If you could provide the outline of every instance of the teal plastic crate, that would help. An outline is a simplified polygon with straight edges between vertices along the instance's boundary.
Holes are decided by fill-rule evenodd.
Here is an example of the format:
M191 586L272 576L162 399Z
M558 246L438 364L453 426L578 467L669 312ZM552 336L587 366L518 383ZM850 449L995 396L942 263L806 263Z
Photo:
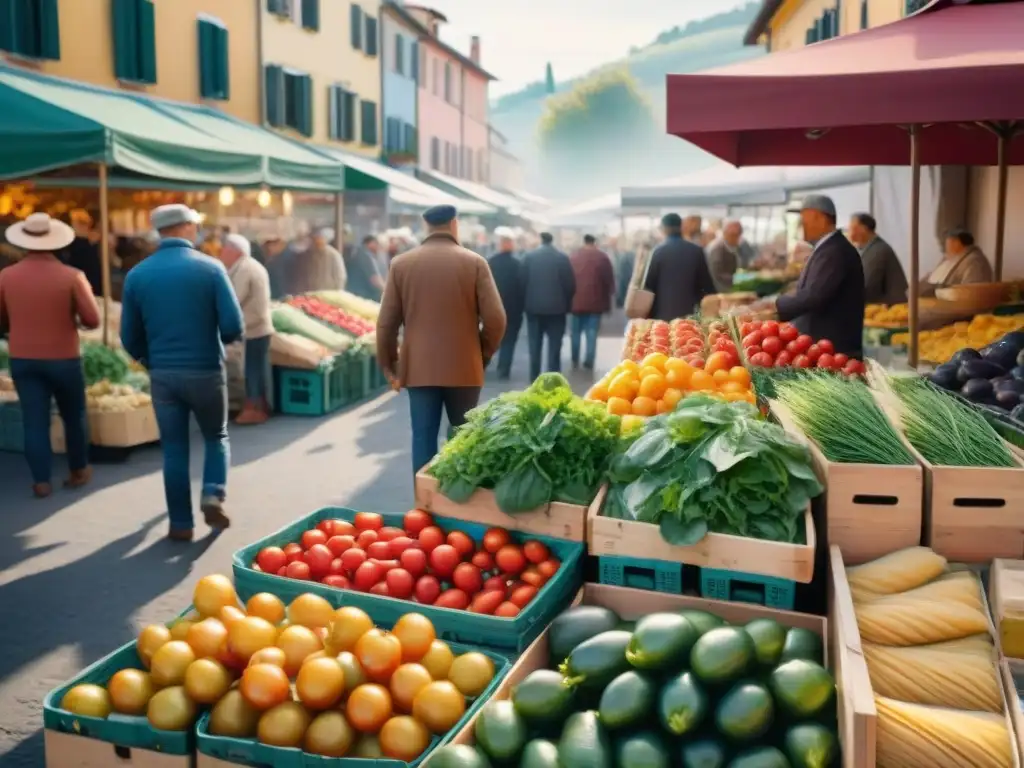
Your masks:
M276 400L280 412L287 415L320 416L331 413L345 406L351 401L346 383L346 369L339 356L323 367L315 370L308 370L280 367L274 367Z
M346 354L343 365L346 391L349 402L358 402L371 394L370 367L372 361L367 353L360 351L354 351Z
M634 588L673 594L683 594L683 564L679 563L654 559L639 559L621 556L600 556L599 561L599 578L601 584Z
M422 764L433 751L446 743L464 727L495 691L512 667L508 658L489 650L450 642L451 650L457 655L472 651L482 652L495 663L495 676L482 694L473 700L458 723L445 736L434 736L431 743L421 756L411 763L393 759L330 758L306 753L298 748L285 748L269 746L250 739L216 736L208 732L209 714L204 714L196 726L197 749L199 753L231 763L258 768L326 768L343 764L347 768L414 768Z
M794 610L797 584L793 581L779 578L715 569L701 568L701 595L705 599L752 603L775 609Z
M129 668L144 670L144 666L136 651L136 642L132 641L86 668L74 678L49 692L43 702L44 728L110 743L116 748L131 749L143 749L171 755L189 755L195 751L195 728L180 732L159 730L152 727L145 716L130 716L114 713L105 719L75 715L59 707L65 694L76 685L86 683L105 686L114 673ZM174 619L183 617L192 611L191 607Z
M368 612L382 627L389 628L403 615L410 612L420 612L432 621L439 636L446 640L506 651L522 652L572 600L581 584L585 551L584 544L545 536L525 536L514 531L509 532L517 540L536 539L542 541L561 562L559 570L539 591L533 600L514 619L472 613L462 610L423 605L411 601L327 586L317 582L296 580L256 571L250 567L261 548L268 546L282 546L299 540L302 532L315 526L320 520L337 518L353 522L356 511L347 508L329 507L317 511L236 552L233 557L233 569L236 591L243 602L258 592L270 592L288 603L302 593L311 592L325 597L333 606L354 605ZM477 523L435 516L434 520L444 531L461 530L480 543L488 527ZM385 525L401 527L403 515L385 514Z

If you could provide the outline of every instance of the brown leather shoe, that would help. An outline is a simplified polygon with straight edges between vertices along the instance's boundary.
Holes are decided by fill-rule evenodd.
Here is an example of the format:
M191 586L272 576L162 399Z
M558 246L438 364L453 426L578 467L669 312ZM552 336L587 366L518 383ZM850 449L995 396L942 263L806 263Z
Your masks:
M194 529L177 529L171 528L168 532L167 538L172 541L179 542L191 542L194 537Z
M231 523L229 517L225 514L222 501L214 497L206 497L201 502L201 508L206 524L211 528L217 530L223 530L229 528Z
M45 498L51 495L52 491L52 486L48 483L38 483L33 485L33 494L38 498Z
M87 466L81 469L72 471L63 484L65 488L77 488L85 485L92 479L92 470L91 466Z
M243 409L235 419L236 425L252 425L262 423L267 419L262 412L259 403L250 400L245 402Z

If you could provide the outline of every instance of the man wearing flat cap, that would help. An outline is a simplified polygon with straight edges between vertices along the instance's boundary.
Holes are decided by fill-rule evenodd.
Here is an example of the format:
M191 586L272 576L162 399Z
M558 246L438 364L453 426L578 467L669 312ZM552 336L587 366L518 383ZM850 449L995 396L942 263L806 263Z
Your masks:
M669 213L662 218L661 227L665 240L653 251L643 287L654 294L653 304L649 315L650 319L669 321L694 314L704 297L716 292L703 247L683 237L683 222L679 214Z
M865 282L861 257L855 246L836 228L837 215L833 201L827 196L814 194L803 198L800 212L804 239L814 247L800 275L795 292L759 303L763 307L774 308L780 320L791 321L800 331L816 340L829 339L837 352L856 358L862 355L863 320L865 305Z
M499 348L506 326L506 317L490 268L482 257L459 245L457 210L448 204L430 208L422 214L429 232L421 245L395 257L388 274L376 328L377 359L395 390L406 388L409 394L414 474L429 463L437 453L442 411L446 412L452 429L465 423L465 413L478 404L486 364Z
M230 522L224 511L229 454L227 426L228 404L224 345L243 339L245 325L242 312L224 265L194 249L201 217L185 205L161 205L150 213L151 223L162 239L154 253L129 272L124 285L120 335L125 351L149 370L153 403L159 429L164 461L164 485L170 525L168 538L178 541L192 541L194 528L190 478L190 416L196 419L205 443L201 504L206 524L215 529L227 528Z

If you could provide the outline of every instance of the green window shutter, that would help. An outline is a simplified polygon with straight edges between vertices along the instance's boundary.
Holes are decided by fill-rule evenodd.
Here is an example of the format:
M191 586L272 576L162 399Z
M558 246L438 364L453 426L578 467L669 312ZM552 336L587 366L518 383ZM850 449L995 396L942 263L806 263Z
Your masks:
M355 140L356 136L356 116L357 100L354 93L346 91L343 95L344 113L344 132L342 137L344 141L350 142Z
M301 0L301 16L303 28L313 31L320 31L320 0Z
M363 145L370 146L376 145L378 141L377 134L377 106L375 102L365 100L361 102L361 108L362 112L361 117L361 142Z
M861 0L860 17L860 29L863 30L869 28L869 17L868 0Z
M140 80L145 83L157 83L156 43L155 36L155 9L152 0L140 0L139 5L138 47Z
M121 80L138 80L138 68L136 52L136 31L138 27L138 0L112 0L112 17L114 45L114 64L115 76Z
M419 52L419 43L415 41L411 43L410 50L411 78L414 82L419 82L420 57Z
M275 15L287 15L286 0L267 0L266 4L268 13Z
M378 22L376 17L370 16L365 16L365 23L366 27L365 32L365 51L368 56L378 56Z
M285 80L282 68L277 65L267 65L264 69L264 84L265 118L268 124L274 127L282 127L285 122L284 112L285 102Z
M203 19L198 19L197 24L199 51L199 62L200 96L205 99L217 98L217 85L215 60L216 54L216 26L210 21Z
M222 26L216 29L216 38L217 42L215 59L217 78L221 95L220 98L226 100L230 99L230 61L229 30Z
M15 43L14 29L15 19L15 0L0 0L0 50L13 52Z
M39 41L38 54L39 58L54 60L60 60L60 42L58 0L38 0L38 27Z
M305 75L299 78L300 116L300 125L298 129L304 136L313 136L313 130L312 79L310 75Z
M363 50L363 14L360 6L353 3L350 9L350 21L351 43L352 47L357 50Z

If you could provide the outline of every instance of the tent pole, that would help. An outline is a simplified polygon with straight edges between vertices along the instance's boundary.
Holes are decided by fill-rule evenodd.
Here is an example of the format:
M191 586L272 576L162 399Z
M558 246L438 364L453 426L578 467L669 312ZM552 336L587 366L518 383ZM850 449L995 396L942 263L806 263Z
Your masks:
M997 283L1002 280L1008 185L1008 147L1011 129L1001 128L998 132L998 181L994 265L994 278Z
M911 367L916 369L918 362L919 298L920 279L919 258L919 234L921 171L919 138L920 126L914 125L909 127L910 143L911 189L910 214L910 273L908 297L909 333L908 362Z
M108 169L106 163L99 163L98 168L99 202L101 235L100 240L101 274L103 301L103 318L102 341L105 346L110 346L109 331L109 325L111 293L111 265L110 254L108 180Z
M345 236L344 229L344 205L342 193L336 193L334 203L334 225L337 251L344 253Z

